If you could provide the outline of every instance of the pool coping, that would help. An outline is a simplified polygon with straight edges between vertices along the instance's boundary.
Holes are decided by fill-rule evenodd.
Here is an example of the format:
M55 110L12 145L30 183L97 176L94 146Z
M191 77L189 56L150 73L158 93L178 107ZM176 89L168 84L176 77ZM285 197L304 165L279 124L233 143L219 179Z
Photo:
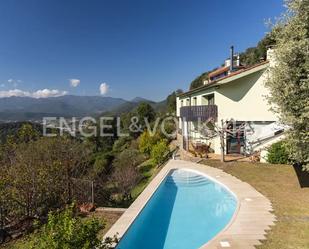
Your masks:
M222 230L213 238L199 249L218 249L222 248L245 249L253 249L255 245L261 244L260 241L266 239L265 235L277 219L273 213L273 209L270 201L250 185L219 169L187 161L179 160L170 160L160 171L140 195L109 230L104 237L113 237L116 233L119 238L122 237L157 189L168 173L173 169L187 169L196 171L223 185L237 197L237 209L229 223L226 227Z

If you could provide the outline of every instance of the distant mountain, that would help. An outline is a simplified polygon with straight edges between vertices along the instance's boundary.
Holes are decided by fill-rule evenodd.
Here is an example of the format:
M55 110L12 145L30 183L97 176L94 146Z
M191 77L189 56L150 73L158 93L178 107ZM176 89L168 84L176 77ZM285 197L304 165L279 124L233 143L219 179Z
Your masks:
M161 102L156 102L139 97L137 97L129 101L128 101L108 111L102 113L101 115L105 115L118 116L124 113L127 113L135 110L139 104L143 102L148 103L153 107L155 111L160 112L165 112L166 110L166 100L160 101Z
M129 102L131 102L135 103L148 102L154 102L147 99L140 97L136 97Z
M95 96L81 96L65 95L67 96L44 98L37 99L28 97L14 97L0 98L0 120L5 121L9 121L38 120L45 116L54 116L58 117L62 116L67 117L72 117L74 116L79 117L87 115L94 115L111 110L128 102L124 99L118 98Z

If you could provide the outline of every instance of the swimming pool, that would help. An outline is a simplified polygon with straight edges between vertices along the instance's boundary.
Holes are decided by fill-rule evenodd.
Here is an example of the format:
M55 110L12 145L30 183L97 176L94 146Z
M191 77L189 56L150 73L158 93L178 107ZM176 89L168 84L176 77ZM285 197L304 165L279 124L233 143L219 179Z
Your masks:
M225 227L231 219L237 207L237 201L235 196L222 185L195 171L183 169L173 170L168 174L119 242L116 249L197 249L209 241Z

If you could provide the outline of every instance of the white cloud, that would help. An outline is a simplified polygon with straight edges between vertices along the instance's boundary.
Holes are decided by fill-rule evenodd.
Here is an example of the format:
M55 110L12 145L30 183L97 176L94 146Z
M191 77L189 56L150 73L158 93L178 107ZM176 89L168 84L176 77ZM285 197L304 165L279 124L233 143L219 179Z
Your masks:
M100 87L100 91L101 95L103 95L107 94L107 93L109 90L109 85L106 83L101 83Z
M34 92L24 91L23 91L19 89L13 89L15 90L1 91L0 92L0 98L9 97L14 97L12 96L21 97L27 97L38 98L57 97L62 96L67 94L67 92L66 91L52 90L48 89L38 90Z
M66 91L52 90L48 89L44 89L42 90L37 90L37 91L32 93L32 96L35 98L42 98L53 97L57 97L62 96L67 94L67 92Z
M80 80L78 79L69 79L70 83L70 84L72 87L76 87L80 84Z

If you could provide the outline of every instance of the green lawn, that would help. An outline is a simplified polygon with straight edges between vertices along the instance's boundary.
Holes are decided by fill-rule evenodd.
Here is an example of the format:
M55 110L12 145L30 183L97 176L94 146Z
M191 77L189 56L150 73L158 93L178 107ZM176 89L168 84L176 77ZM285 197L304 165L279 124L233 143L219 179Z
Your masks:
M301 188L296 174L292 166L284 165L277 165L242 162L230 162L224 163L214 160L205 160L201 163L214 167L219 168L232 175L250 184L256 189L267 197L272 203L277 220L276 224L268 234L267 239L262 245L257 247L260 249L309 249L309 186L307 187Z

